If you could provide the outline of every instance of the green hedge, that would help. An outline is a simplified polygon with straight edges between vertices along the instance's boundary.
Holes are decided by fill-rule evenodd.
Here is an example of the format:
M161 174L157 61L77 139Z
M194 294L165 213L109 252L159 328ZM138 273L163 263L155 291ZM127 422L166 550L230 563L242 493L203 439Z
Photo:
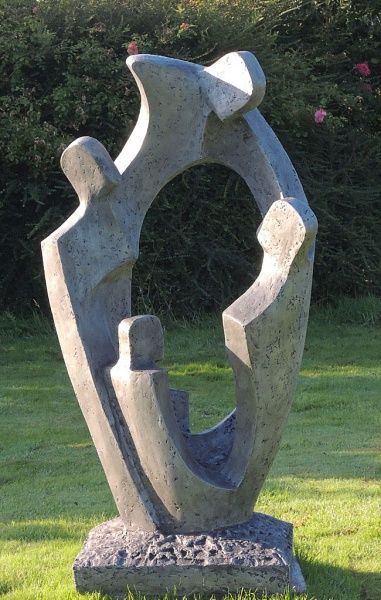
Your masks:
M268 89L261 109L288 151L298 171L320 225L315 274L314 300L322 301L339 294L361 295L378 292L381 279L381 173L380 2L344 0L303 1L195 0L88 0L82 4L73 0L0 0L0 189L0 307L19 311L36 304L46 309L39 242L69 215L78 202L59 168L59 157L66 145L80 135L90 135L102 141L113 157L119 152L134 125L139 108L138 91L125 65L128 42L135 40L141 52L157 53L208 64L229 50L246 49L255 52L267 75ZM248 285L260 267L260 254L254 233L260 219L244 183L233 173L217 165L192 169L165 186L148 213L141 240L141 259L136 266L134 280L135 311L170 311L179 316L223 307ZM320 106L328 112L323 124L314 122L314 113ZM354 65L367 62L372 73L361 77Z

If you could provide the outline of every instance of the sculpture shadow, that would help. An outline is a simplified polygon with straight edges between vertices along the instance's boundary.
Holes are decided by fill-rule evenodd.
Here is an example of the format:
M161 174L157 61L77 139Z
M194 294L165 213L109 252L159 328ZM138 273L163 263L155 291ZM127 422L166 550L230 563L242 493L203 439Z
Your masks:
M308 560L304 558L298 557L301 568L307 584L308 598L322 600L379 600L379 594L381 587L381 574L377 572L362 572L355 569L345 569L316 561ZM321 592L321 590L328 587L331 590L327 593Z
M21 522L12 522L12 525L8 527L6 523L0 535L0 539L3 541L9 541L32 542L65 540L70 541L74 541L77 539L73 535L73 531L70 531L69 523L68 525L53 522L51 520L47 521L43 521L27 523ZM81 535L79 532L78 539L81 539Z

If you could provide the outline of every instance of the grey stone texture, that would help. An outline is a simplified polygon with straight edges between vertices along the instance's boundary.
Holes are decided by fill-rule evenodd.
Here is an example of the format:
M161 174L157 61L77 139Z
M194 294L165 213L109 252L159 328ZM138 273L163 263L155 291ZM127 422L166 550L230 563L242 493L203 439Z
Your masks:
M127 531L120 517L94 527L74 564L74 576L77 589L81 592L99 591L122 597L130 590L150 595L162 595L175 589L178 595L202 594L206 595L238 592L243 588L254 591L272 593L281 593L287 588L299 592L305 591L305 584L292 552L292 528L291 524L255 512L248 523L204 534L168 534Z
M115 163L99 141L85 136L73 142L62 155L61 166L79 196L79 207L69 219L41 243L50 304L67 369L96 448L124 526L130 536L195 534L234 526L251 521L253 507L276 454L293 397L303 351L309 307L315 239L317 224L295 171L282 146L257 108L265 93L265 77L254 55L246 52L230 53L209 67L158 56L136 55L126 61L141 91L141 111L135 128ZM167 372L156 364L163 357L164 345L160 319L151 315L131 316L131 281L133 266L138 257L140 233L146 213L159 191L176 175L195 164L222 163L244 178L264 218L257 234L263 250L263 268L253 285L222 314L227 356L235 377L236 410L213 428L197 434L189 431L189 400L187 392L169 389ZM171 567L185 569L180 563Z

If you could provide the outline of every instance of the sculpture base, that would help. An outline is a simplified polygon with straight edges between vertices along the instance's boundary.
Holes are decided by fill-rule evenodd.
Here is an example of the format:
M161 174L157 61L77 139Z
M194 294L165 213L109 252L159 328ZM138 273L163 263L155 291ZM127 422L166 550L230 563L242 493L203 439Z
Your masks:
M206 595L238 592L242 589L271 593L281 593L289 589L299 592L305 591L305 583L299 566L292 552L292 525L261 513L253 513L253 517L247 523L202 534L166 534L126 531L121 519L117 518L99 525L92 530L73 566L76 589L80 592L98 592L123 597L129 590L152 596L160 596L175 589L178 596L198 594Z

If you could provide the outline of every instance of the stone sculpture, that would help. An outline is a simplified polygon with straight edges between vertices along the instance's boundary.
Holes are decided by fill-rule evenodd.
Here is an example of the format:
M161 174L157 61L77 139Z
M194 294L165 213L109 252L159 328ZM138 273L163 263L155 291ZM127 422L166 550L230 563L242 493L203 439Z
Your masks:
M79 196L80 204L74 214L42 243L43 255L49 299L68 372L121 517L94 528L73 567L77 589L123 595L128 588L159 596L175 586L179 594L224 592L247 588L279 593L290 587L301 591L305 584L292 552L292 525L252 511L277 450L294 392L304 344L308 316L315 238L317 225L295 171L282 146L257 109L265 93L265 77L255 57L246 51L228 54L209 67L158 56L134 55L126 61L141 91L141 109L137 124L115 164L99 141L86 136L75 141L63 152L61 166ZM214 428L195 435L189 431L187 393L169 389L167 373L156 364L163 357L163 335L159 319L153 315L131 316L131 275L139 250L139 236L147 210L165 183L190 166L210 162L223 164L237 172L247 183L264 217L257 236L263 250L263 267L255 283L223 313L227 355L236 380L236 410Z

